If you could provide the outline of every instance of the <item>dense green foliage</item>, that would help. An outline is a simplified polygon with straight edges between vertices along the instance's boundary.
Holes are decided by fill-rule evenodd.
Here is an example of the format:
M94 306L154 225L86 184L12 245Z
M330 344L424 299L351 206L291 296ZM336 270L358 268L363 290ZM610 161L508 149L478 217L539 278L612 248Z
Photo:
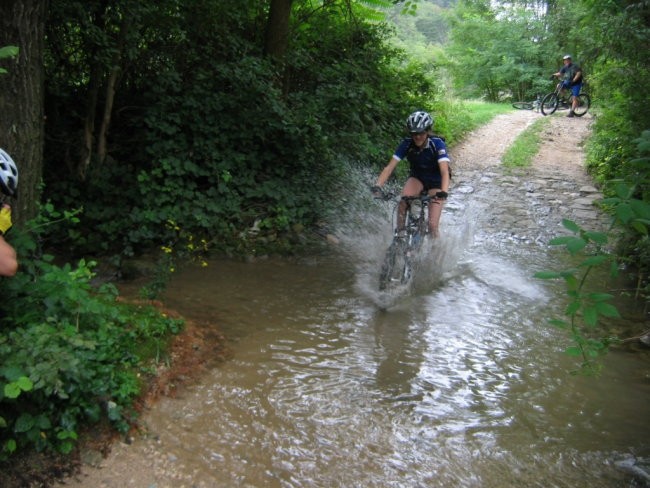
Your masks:
M548 36L547 19L537 10L529 7L523 2L502 4L485 1L461 1L454 10L450 20L452 26L450 44L446 50L448 66L452 73L456 89L468 96L480 96L492 101L509 100L529 100L535 98L536 94L550 91L549 75L556 71L562 52L568 47L558 45L553 38L538 41Z
M650 298L650 131L646 130L636 141L636 149L629 160L625 160L625 166L622 177L608 181L607 186L609 197L602 202L605 209L609 210L613 216L613 221L619 233L617 244L620 259L635 271L637 276L637 296L644 296L647 302Z
M129 61L116 95L109 141L109 157L102 163L91 158L88 167L79 167L79 120L87 108L66 109L79 100L93 99L93 76L88 67L99 58L100 69L107 69L105 60L117 48L114 34L84 28L99 6L92 3L79 10L79 4L59 0L57 14L68 21L53 23L48 65L48 96L54 107L49 117L46 168L46 193L59 208L76 208L83 205L82 228L94 228L93 234L74 231L58 239L80 252L133 254L168 238L164 223L171 219L218 250L259 253L290 246L296 234L316 221L333 187L342 183L342 160L382 161L401 130L401 120L412 108L433 106L431 82L416 65L393 62L399 55L385 43L386 35L381 27L359 21L337 1L311 11L308 3L298 5L286 62L280 63L263 55L260 20L256 2L212 1L155 3L154 22L148 16L154 4L117 2L115 9L129 9L135 23L147 21L147 28L137 40L126 35L124 55ZM61 44L72 51L61 53Z
M3 298L0 307L0 461L27 447L70 452L81 427L106 419L122 431L126 430L134 417L133 400L143 392L144 380L151 372L156 360L162 359L169 336L181 329L181 322L163 316L152 308L131 306L116 301L117 293L113 285L93 286L93 263L82 260L75 266L53 264L53 257L42 253L38 244L45 225L53 219L64 218L48 207L48 222L42 219L28 223L27 230L13 232L12 241L21 257L22 269L17 276L2 283Z

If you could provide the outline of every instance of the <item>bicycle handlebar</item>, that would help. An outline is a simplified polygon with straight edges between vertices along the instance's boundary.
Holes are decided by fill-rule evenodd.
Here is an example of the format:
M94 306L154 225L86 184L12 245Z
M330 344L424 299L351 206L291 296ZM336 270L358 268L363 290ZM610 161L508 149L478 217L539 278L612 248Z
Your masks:
M400 196L400 200L405 200L407 203L418 200L424 203L428 203L433 200L437 200L446 199L446 195L443 197L438 194L447 192L439 192L435 195L422 194L417 196ZM375 194L375 199L380 200L386 201L393 200L397 195L392 192L384 193L380 188L379 195Z
M407 202L418 201L418 200L423 203L427 203L433 199L435 199L438 197L427 195L429 194L420 194L422 195L414 196L401 196L401 200L405 200Z
M371 190L375 199L378 200L387 201L392 200L395 196L396 195L392 192L387 192L389 193L384 192L381 188L377 187L372 187Z

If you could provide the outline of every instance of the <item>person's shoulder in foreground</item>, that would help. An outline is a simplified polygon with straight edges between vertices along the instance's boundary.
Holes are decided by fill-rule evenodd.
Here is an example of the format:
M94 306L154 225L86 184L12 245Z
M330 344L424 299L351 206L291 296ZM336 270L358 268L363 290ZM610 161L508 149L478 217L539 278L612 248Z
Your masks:
M17 255L14 249L5 239L6 232L12 227L11 210L11 206L3 202L0 209L0 276L14 276L18 269ZM4 196L17 198L18 171L17 166L7 152L0 148L0 190Z

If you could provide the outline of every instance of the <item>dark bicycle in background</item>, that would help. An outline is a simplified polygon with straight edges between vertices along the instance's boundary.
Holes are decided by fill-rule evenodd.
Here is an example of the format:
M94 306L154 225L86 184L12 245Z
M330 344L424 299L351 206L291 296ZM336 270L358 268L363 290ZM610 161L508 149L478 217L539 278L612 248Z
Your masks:
M379 290L383 291L400 286L408 285L413 277L413 264L425 238L429 234L428 219L428 208L431 200L437 198L424 194L414 197L400 197L395 208L395 216L399 210L399 202L403 199L406 203L405 228L400 231L396 230L392 241L387 251L381 268L379 280ZM379 197L385 200L394 200L394 194L386 194Z
M549 93L542 99L540 108L543 115L551 115L557 110L570 109L572 105L570 88L562 91L562 81L556 85L554 92ZM586 93L582 92L577 96L578 102L576 107L574 110L574 116L581 117L587 113L591 104L591 97Z

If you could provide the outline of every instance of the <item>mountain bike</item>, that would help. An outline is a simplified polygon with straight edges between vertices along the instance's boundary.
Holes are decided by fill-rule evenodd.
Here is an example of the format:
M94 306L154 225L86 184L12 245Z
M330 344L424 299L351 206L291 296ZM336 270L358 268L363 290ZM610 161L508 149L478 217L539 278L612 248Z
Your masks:
M566 89L564 93L562 93L562 84L560 81L557 85L554 91L548 94L542 99L541 106L541 112L545 115L550 115L559 109L570 109L572 105L570 90ZM591 101L590 96L583 92L577 96L578 103L574 111L575 116L580 117L586 114L590 107Z
M413 277L413 260L420 248L424 239L429 232L428 221L428 212L429 202L437 197L430 196L425 193L414 197L401 197L406 203L405 225L403 230L396 230L392 241L387 251L381 268L379 280L379 290L385 290L400 285L407 285ZM389 194L382 197L387 200L392 199L395 195ZM399 200L394 211L399 213Z
M513 102L512 105L514 108L522 110L532 110L539 111L541 106L541 102L542 100L541 95L538 94L535 100L529 101L523 101Z

